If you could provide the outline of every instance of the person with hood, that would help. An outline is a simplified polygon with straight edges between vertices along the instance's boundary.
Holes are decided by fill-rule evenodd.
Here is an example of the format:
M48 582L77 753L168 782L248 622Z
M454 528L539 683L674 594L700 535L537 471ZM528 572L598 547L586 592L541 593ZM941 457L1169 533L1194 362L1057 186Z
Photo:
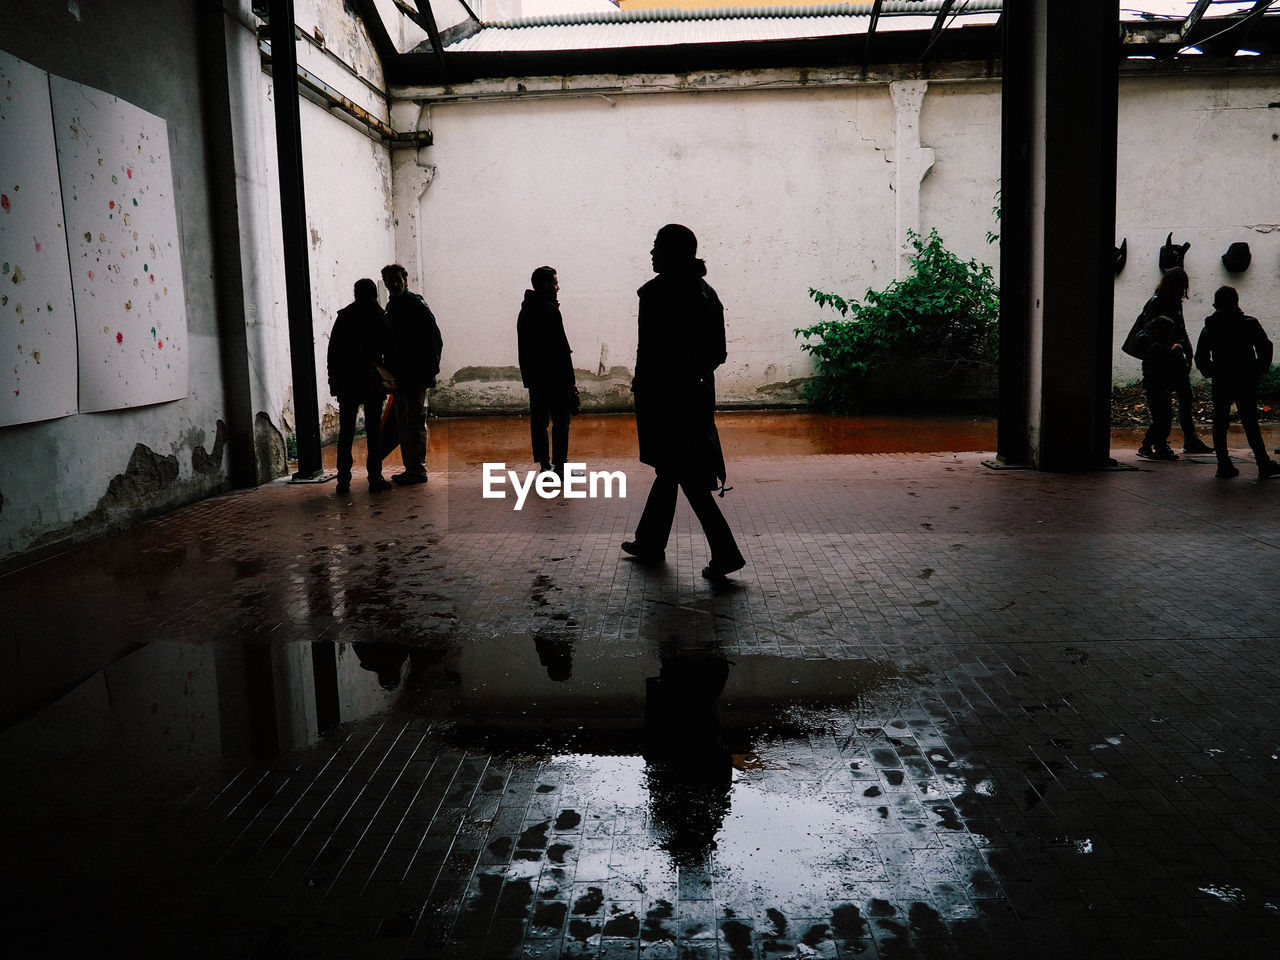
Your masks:
M435 318L424 299L407 289L407 271L401 264L392 264L382 268L381 275L389 294L386 311L391 330L392 346L388 355L388 365L396 381L395 404L404 471L392 477L393 482L403 485L424 484L428 479L425 464L428 438L426 422L427 408L427 390L435 385L439 371L442 348L442 338Z
M656 474L633 539L622 544L623 551L644 562L663 562L674 514L677 488L681 489L700 523L710 547L710 560L701 575L716 581L745 566L745 560L712 494L718 488L723 497L726 468L714 419L715 397L714 372L727 358L723 307L714 289L705 282L706 264L696 257L697 241L693 232L683 225L669 224L659 229L651 251L652 269L658 275L639 289L638 342L633 384L640 461L654 467Z
M370 492L381 492L391 487L382 474L383 451L380 430L384 392L380 367L384 364L390 341L390 333L384 312L377 299L377 286L372 279L364 278L354 282L354 302L339 310L330 337L327 352L327 373L330 393L337 398L339 407L339 432L337 448L337 493L344 496L349 492L353 459L352 450L357 412L363 406L367 448L366 463Z
M523 384L529 392L531 441L533 458L543 472L554 471L562 475L568 455L570 421L577 394L570 346L566 336L557 296L559 289L557 271L548 265L534 269L531 278L532 289L526 290L517 321L518 361ZM551 425L550 445L547 430L549 421Z
M1235 404L1248 442L1256 461L1260 480L1280 475L1280 465L1270 459L1264 444L1257 417L1257 382L1259 377L1270 369L1273 356L1273 345L1257 319L1241 312L1237 290L1230 286L1222 286L1215 293L1213 303L1215 312L1205 319L1203 329L1198 339L1194 359L1201 374L1212 381L1213 422L1213 439L1218 461L1217 477L1228 478L1238 475L1239 470L1233 465L1226 446L1231 404Z
M1174 342L1180 345L1183 367L1174 380L1171 391L1177 396L1179 424L1183 435L1183 454L1206 454L1214 451L1196 433L1194 418L1194 398L1189 376L1192 363L1192 348L1183 313L1183 302L1189 295L1189 279L1185 269L1177 265L1163 273L1153 293L1144 306L1122 349L1136 358L1143 355L1135 349L1137 337L1154 318L1161 316L1171 318L1175 328Z

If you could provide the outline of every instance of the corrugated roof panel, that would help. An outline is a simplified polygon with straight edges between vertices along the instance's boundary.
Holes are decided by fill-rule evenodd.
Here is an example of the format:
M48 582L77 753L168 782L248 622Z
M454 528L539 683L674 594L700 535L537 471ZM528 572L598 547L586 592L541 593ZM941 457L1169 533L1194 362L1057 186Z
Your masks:
M638 11L646 17L619 11L618 16L598 15L543 17L507 23L487 24L478 32L447 46L451 53L505 53L605 49L686 44L706 44L805 39L864 34L870 21L862 5L830 5L802 8L764 8L756 10L692 11ZM948 24L989 24L998 20L999 0L961 3ZM918 13L881 16L876 32L932 29L937 11L922 15ZM936 3L885 4L885 8L901 5L913 11L940 6Z

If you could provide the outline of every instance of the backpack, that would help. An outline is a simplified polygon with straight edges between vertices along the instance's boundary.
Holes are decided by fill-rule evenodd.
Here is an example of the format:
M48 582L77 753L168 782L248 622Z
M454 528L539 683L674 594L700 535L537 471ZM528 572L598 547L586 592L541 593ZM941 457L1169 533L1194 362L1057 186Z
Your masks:
M1137 344L1137 338L1145 328L1149 319L1148 313L1151 301L1149 300L1144 306L1131 327L1121 347L1122 352L1137 359L1143 359L1143 353Z

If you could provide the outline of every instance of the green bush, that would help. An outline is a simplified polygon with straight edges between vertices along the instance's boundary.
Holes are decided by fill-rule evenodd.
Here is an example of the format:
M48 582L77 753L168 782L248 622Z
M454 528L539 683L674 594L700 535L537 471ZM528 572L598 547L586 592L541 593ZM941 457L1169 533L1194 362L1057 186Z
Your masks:
M1280 399L1280 365L1273 364L1267 373L1260 378L1258 384L1258 393L1259 397L1271 399Z
M881 291L868 289L861 302L811 288L808 295L822 307L832 307L841 317L794 330L795 335L804 337L802 348L816 359L817 375L805 384L808 403L827 412L853 413L862 407L868 377L877 373L912 375L928 369L933 380L941 381L965 366L995 367L998 354L999 291L989 267L974 260L964 261L948 250L934 229L926 239L910 232L912 273Z

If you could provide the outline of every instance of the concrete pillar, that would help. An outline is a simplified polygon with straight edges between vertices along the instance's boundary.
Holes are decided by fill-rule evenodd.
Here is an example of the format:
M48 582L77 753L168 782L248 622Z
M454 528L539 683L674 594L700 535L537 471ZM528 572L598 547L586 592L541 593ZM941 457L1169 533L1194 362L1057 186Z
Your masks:
M228 480L237 488L257 485L260 473L254 441L253 375L248 336L248 321L242 264L241 200L237 182L242 155L237 150L236 127L238 114L233 91L232 63L239 69L242 50L228 23L229 17L219 5L202 4L198 9L201 43L201 70L210 146L207 158L210 196L225 215L213 218L212 260L218 300L218 339L220 344L228 444ZM254 69L261 72L256 41L251 48Z
M1029 459L1039 470L1095 470L1109 465L1110 370L1113 286L1119 24L1118 3L1089 4L1089 9L1043 0L1010 0L1005 11L1010 38L1005 63L1006 109L1024 88L1030 97L1006 115L1003 133L1007 148L1002 155L1002 285L1006 306L1001 325L1017 325L1002 338L1001 375L1001 414L1013 416L1024 438L1001 434L1001 459Z
M908 231L920 232L920 187L933 165L935 157L933 149L920 145L920 114L928 84L926 80L914 81L898 81L890 83L890 93L894 107L895 133L893 186L895 193L895 239L897 254L895 266L895 278L901 278L908 274L908 257L912 251L909 245Z
M414 149L394 149L392 155L394 246L396 259L408 272L410 289L421 293L432 265L424 263L419 225L419 218L424 207L425 196L435 177L436 169L430 160L430 146L424 146ZM392 126L398 130L427 131L431 129L429 105L407 102L393 103L391 113Z

